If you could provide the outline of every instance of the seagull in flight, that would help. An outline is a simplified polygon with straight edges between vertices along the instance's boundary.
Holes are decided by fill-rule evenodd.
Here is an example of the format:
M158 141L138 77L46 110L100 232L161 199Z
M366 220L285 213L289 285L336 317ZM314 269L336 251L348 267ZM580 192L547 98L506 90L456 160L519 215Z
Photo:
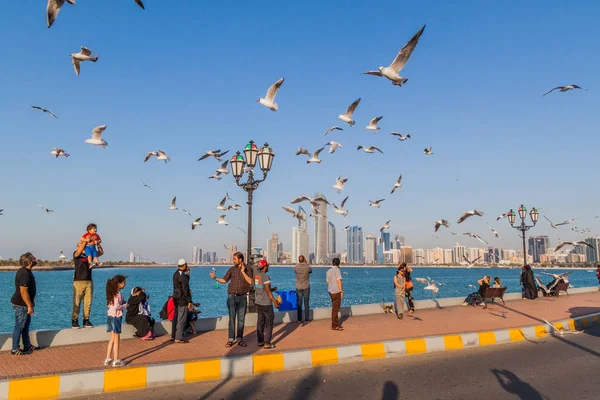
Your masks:
M178 210L178 208L176 206L176 197L174 197L169 207L169 210Z
M98 56L92 56L92 51L82 45L79 53L71 53L72 63L77 76L81 75L80 74L80 63L84 61L88 61L95 62L98 60Z
M360 144L357 148L357 150L361 150L361 149L366 153L374 153L375 150L378 151L383 154L383 153L380 149L375 146L371 146L367 148L361 145Z
M50 154L55 156L55 158L58 158L60 156L67 157L71 156L62 149L57 147L50 152Z
M465 288L473 288L471 289L477 290L477 287L475 285L471 284L467 284Z
M142 180L142 182L143 186L149 188L147 189L151 190L153 189Z
M334 212L345 217L347 216L348 212L348 210L346 210L345 211L344 206L349 197L348 195L341 203L339 207L336 206L334 202L333 206ZM343 229L346 230L348 229Z
M329 133L334 130L343 130L343 128L341 128L338 126L333 126L326 130L325 134L324 132L324 136L325 136Z
M158 160L162 160L166 163L171 161L171 159L167 156L165 152L161 150L156 150L158 151L149 152L146 156L143 162L147 162L150 158L154 156Z
M228 210L227 206L225 206L227 200L227 196L225 197L224 197L216 208L216 209L226 211Z
M330 146L329 153L331 154L335 152L338 148L342 148L342 147L341 143L333 141L329 141L331 142L326 143L325 146L329 145Z
M442 219L436 221L434 227L434 232L437 232L440 227L443 226L447 228L449 228L450 225L448 221L444 219Z
M497 231L490 226L490 225L486 223L496 238L502 239Z
M292 214L293 217L298 219L299 220L306 221L306 214L302 212L299 212L288 206L282 206L283 209L291 214Z
M227 208L227 210L237 210L241 207L240 206L239 204L232 204L234 205L229 205Z
M299 147L296 152L296 155L306 155L310 157L311 155L311 154L308 150L303 148L304 147Z
M555 90L560 89L560 92L564 92L575 89L583 89L582 87L579 86L575 84L571 84L571 85L562 86L558 86L543 94L543 96L545 96ZM586 89L584 89L584 90L588 90Z
M217 224L226 225L230 225L225 220L226 215L220 215L219 220L215 222L219 223Z
M401 174L397 180L397 181L394 185L393 189L391 190L390 194L393 194L396 190L397 189L402 187L401 180L402 180L402 176Z
M497 221L501 219L506 218L508 215L508 213L504 213L502 214L496 218L496 222Z
M238 229L244 233L245 234L247 234L246 230L242 229L244 228L238 227L236 228Z
M369 130L373 131L374 134L376 134L376 131L380 129L377 125L379 121L383 118L383 116L379 116L381 117L378 117L371 119L368 126L364 128L366 129L364 130Z
M584 241L578 241L574 242L570 241L563 241L555 248L555 252L561 249L566 246L587 246L593 249L595 249L592 245Z
M65 4L65 0L48 0L47 5L46 15L47 19L47 25L49 29L56 19L61 8ZM70 5L75 5L76 0L66 0Z
M545 216L543 217L550 222L552 228L557 229L558 226L567 225L572 223L576 218L574 218L558 223L555 224Z
M432 147L427 147L429 148L424 149L424 154L427 155L433 155L434 153L432 151Z
M380 228L380 232L382 232L386 229L389 229L390 228L390 224L391 220L389 220Z
M194 220L191 224L191 229L194 231L197 226L201 226L201 222L200 224L201 218L198 218Z
M474 233L466 232L468 233L463 233L463 235L466 235L476 239L482 243L487 244L489 243L485 241L480 237L480 236Z
M404 135L398 132L391 132L391 135L397 136L400 141L404 141L409 138L412 138L411 134L408 134Z
M484 213L478 210L474 209L466 212L459 218L458 222L459 224L463 222L470 217L471 217L475 215L479 216L483 216L484 214Z
M86 143L104 148L109 145L108 144L105 140L102 139L102 134L106 129L106 125L102 125L97 127L92 130L92 138L90 139L86 139L85 142Z
M348 180L348 178L341 178L339 175L336 179L336 184L331 187L337 190L337 193L342 193L340 192L344 190L344 186L345 184Z
M222 179L221 174L220 172L216 172L215 174L207 178L210 179L215 179L220 180Z
M321 197L312 198L307 196L299 196L295 198L289 203L294 204L299 203L304 201L308 201L314 207L318 207L320 202L326 203L327 205L331 205L330 204L325 198Z
M377 70L370 70L363 73L376 76L384 77L392 81L393 85L402 86L408 79L400 76L399 74L411 56L425 28L425 24L404 46L399 52L391 64L387 67L380 66Z
M340 114L337 118L347 123L352 127L355 123L355 122L352 118L352 116L355 111L361 100L361 98L359 98L356 100L349 106L344 114Z
M43 111L43 112L48 114L54 118L57 119L59 118L54 114L48 110L42 107L38 106L31 106L31 108L36 109Z
M181 209L181 211L185 213L191 217L192 217L192 214L188 211L184 209Z
M1 213L5 210L4 209L0 209L0 215L4 215Z
M228 161L226 161L221 164L221 166L215 171L218 173L225 174L229 174L229 170L227 168Z
M313 163L317 163L320 164L322 160L321 161L318 157L320 153L324 150L324 147L322 147L314 152L309 160L307 160L307 164Z
M214 157L217 161L222 161L221 157L225 155L230 151L228 150L226 151L221 153L220 149L216 150L211 150L207 151L204 155L199 158L198 161L200 161L210 157Z
M348 231L350 229L350 225L349 225L345 227L341 230L344 231Z
M481 256L480 256L475 259L471 261L466 255L463 255L463 260L467 262L467 263L471 268L480 258L481 260ZM473 286L472 284L471 286ZM467 286L468 288L468 285Z
M266 217L267 223L271 224L272 223L269 217L268 216Z
M433 295L439 292L439 288L437 285L434 280L433 280L429 277L426 278L428 279L422 278L415 278L415 281L426 285L426 287L424 287L424 290L428 290L432 291ZM442 285L441 282L440 285Z
M54 210L53 210L39 204L37 204L38 206L39 207L43 209L46 213L53 213L56 211Z
M137 5L142 9L145 10L144 4L143 4L142 0L134 0Z
M284 81L284 78L280 78L280 79L270 86L265 97L266 98L260 98L256 100L258 102L268 108L274 112L278 110L278 104L274 102L277 93Z
M373 201L369 200L369 206L377 208L380 208L380 203L384 201L386 199L381 199L379 200Z

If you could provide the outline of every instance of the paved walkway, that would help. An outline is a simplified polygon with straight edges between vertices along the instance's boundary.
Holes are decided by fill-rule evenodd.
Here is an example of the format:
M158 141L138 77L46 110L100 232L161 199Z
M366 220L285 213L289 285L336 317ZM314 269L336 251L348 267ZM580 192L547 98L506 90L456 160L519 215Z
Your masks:
M340 332L331 331L329 320L315 321L304 327L296 323L281 324L274 327L274 343L278 346L275 351L256 348L255 327L246 328L246 348L235 346L229 349L224 347L227 337L227 330L204 332L190 339L189 344L174 344L165 336L149 342L133 339L121 340L121 358L133 366L191 360L249 355L277 351L305 349L420 337L501 329L541 324L544 319L551 321L570 318L600 312L600 292L551 298L540 298L534 301L523 300L507 301L505 306L497 304L487 307L464 307L460 306L423 310L407 316L401 322L392 314L384 314L350 317L343 324L345 330ZM87 344L53 347L41 350L27 356L13 356L8 352L0 352L0 379L104 369L102 363L105 357L107 341Z

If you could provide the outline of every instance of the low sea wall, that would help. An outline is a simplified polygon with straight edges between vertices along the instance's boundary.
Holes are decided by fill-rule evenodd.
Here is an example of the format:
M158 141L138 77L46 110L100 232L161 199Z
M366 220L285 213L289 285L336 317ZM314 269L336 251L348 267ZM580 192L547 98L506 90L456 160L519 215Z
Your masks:
M92 328L30 331L30 336L33 344L40 347L44 347L79 344L94 342L105 341L109 339L105 325ZM383 313L381 302L377 304L355 305L340 308L342 318L354 316ZM455 306L459 305L464 301L464 297L456 297L414 301L417 310ZM196 324L197 331L207 331L228 329L229 317L225 316L199 318ZM293 311L275 312L275 324L297 321L297 312ZM331 318L331 308L316 308L311 310L311 320L321 320ZM156 321L155 330L157 335L171 334L171 321ZM0 338L0 351L6 351L11 349L12 333L1 333ZM246 313L245 326L250 328L257 325L257 313ZM586 287L569 289L570 294L594 292L598 291L598 287ZM132 338L135 330L131 325L123 324L122 339ZM504 300L521 300L521 293L508 293L504 295Z

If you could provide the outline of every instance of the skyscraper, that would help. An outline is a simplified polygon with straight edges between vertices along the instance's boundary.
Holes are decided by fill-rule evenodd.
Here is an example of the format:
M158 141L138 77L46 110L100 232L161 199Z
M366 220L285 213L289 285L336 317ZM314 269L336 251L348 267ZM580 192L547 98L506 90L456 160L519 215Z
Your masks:
M200 264L203 262L203 252L202 248L198 248L197 255L197 263Z
M191 264L197 264L199 263L197 259L198 249L198 247L197 246L193 246L192 255L192 259Z
M212 252L212 254L211 258L213 263L216 263L217 261L217 259L216 252Z
M463 262L464 260L464 256L466 252L466 248L457 242L455 246L453 247L452 252L452 263L455 264L459 264Z
M335 225L331 222L329 220L328 225L328 258L332 258L337 254L336 237L336 229Z
M227 247L227 255L226 262L228 263L232 263L233 261L233 254L237 252L237 244L232 244L228 246Z
M532 256L534 263L540 263L540 254L546 254L548 249L550 248L550 242L548 236L533 236L529 238L528 243L529 247L528 251L530 256Z
M388 232L382 231L380 235L381 235L381 240L383 245L384 251L388 251L392 249L391 248L390 233Z
M363 262L363 232L361 227L353 226L348 229L347 234L347 240L348 264L358 264Z
M586 250L586 258L588 262L595 262L595 263L600 261L600 237L590 237L585 239L585 242L593 246L593 248L588 247L590 246L585 246Z
M298 213L305 215L305 220L298 219L298 226L292 228L292 258L291 262L296 263L300 255L304 256L306 260L308 260L309 254L309 236L307 230L306 211L300 206L298 206Z
M412 246L408 246L404 245L405 246L401 246L401 254L402 262L406 262L406 263L410 264L414 263L412 251Z
M135 261L135 254L134 252L130 252L129 261L130 263L134 263Z
M366 236L366 246L365 263L368 264L374 264L378 261L377 256L377 240L375 236L370 234Z
M314 241L315 261L317 264L324 263L328 263L327 251L328 249L328 227L327 204L323 202L318 202L318 206L315 209L315 236ZM324 195L320 193L316 193L314 198L321 198L325 199Z
M278 263L278 249L279 243L278 234L274 233L272 236L267 242L267 262L270 264L274 264Z

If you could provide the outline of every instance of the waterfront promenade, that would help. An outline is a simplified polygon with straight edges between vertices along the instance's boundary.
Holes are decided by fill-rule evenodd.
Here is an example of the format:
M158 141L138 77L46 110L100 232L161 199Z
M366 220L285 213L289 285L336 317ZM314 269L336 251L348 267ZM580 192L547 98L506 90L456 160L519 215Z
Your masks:
M276 350L257 349L255 327L247 327L245 340L248 348L236 346L230 349L225 348L226 330L206 331L189 338L190 342L186 344L173 344L167 335L148 342L123 337L121 344L121 358L128 362L129 367L134 367L195 360L212 360L224 358L273 354L283 352L405 339L476 332L485 332L518 327L544 325L544 320L553 321L569 319L600 312L600 291L555 298L540 298L534 301L522 300L507 301L506 305L498 304L491 305L487 308L453 306L419 310L399 321L393 314L382 313L344 318L344 332L331 332L329 320L317 320L304 327L294 322L275 325L274 332ZM106 350L106 341L84 344L50 347L25 356L12 356L6 351L0 352L0 380L16 378L100 370L106 369L102 364Z

